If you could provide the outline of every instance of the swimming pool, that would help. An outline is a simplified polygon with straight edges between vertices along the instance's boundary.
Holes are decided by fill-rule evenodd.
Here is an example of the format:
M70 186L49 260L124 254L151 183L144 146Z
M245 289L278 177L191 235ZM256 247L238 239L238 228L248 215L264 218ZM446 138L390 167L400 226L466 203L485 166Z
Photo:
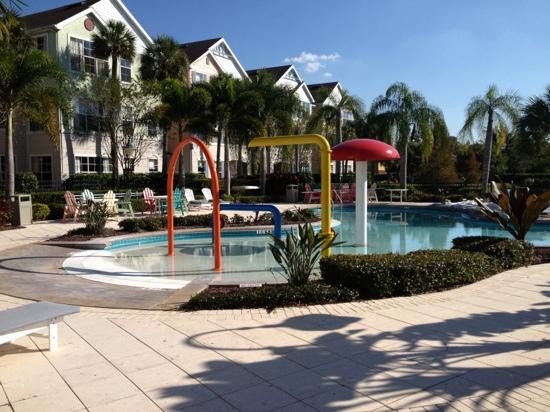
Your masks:
M141 287L167 288L178 288L192 283L275 283L284 281L281 271L268 249L269 238L263 230L222 230L223 273L212 272L213 262L210 232L192 233L178 233L176 237L176 255L173 260L167 257L166 235L140 236L115 241L105 250L80 252L65 261L64 267L68 271L90 279ZM368 208L368 245L359 247L353 244L355 237L355 210L350 207L337 208L333 209L334 228L338 235L338 241L345 241L343 245L333 248L333 253L355 254L395 252L404 253L421 249L445 249L451 247L453 238L460 236L511 236L494 223L457 210L420 207L388 207L375 205ZM550 246L550 224L536 224L529 233L527 239L536 245Z

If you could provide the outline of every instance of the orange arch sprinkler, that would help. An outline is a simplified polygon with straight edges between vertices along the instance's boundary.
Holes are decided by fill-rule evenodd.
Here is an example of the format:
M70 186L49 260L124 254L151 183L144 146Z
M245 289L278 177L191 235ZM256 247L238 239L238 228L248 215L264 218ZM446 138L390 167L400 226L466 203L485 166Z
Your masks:
M184 139L177 145L169 163L167 182L167 204L168 212L167 216L168 224L168 256L174 256L174 219L173 184L175 170L179 156L185 146L191 143L196 144L205 155L209 169L212 181L213 209L213 243L214 265L214 271L222 271L221 250L221 236L220 213L219 184L214 161L205 143L196 136L189 136Z

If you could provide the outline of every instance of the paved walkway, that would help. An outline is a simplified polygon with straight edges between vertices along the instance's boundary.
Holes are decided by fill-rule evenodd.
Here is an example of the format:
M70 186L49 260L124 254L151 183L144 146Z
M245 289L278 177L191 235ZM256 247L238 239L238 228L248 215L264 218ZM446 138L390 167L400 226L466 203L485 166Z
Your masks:
M82 313L69 317L60 327L60 347L56 353L46 352L47 338L35 334L0 347L0 411L66 411L79 410L102 411L152 411L165 410L206 411L330 410L361 411L403 409L415 411L438 410L480 411L487 410L550 411L550 265L540 265L507 272L467 287L435 294L357 303L280 309L267 314L264 310L222 311L190 313L96 309L83 309ZM0 295L0 308L15 307L24 301Z

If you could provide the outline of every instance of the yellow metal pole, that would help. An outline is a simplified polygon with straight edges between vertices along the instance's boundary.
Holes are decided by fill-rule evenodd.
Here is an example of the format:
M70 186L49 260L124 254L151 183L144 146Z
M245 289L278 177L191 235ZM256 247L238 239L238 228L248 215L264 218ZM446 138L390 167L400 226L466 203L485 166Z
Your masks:
M310 144L315 144L320 147L321 156L321 233L331 239L334 235L331 229L331 177L330 173L331 149L329 144L325 137L317 134L309 134L305 135L295 135L264 137L257 137L251 140L248 147L255 147L289 145ZM331 252L330 249L326 249L323 253L324 256L329 256Z

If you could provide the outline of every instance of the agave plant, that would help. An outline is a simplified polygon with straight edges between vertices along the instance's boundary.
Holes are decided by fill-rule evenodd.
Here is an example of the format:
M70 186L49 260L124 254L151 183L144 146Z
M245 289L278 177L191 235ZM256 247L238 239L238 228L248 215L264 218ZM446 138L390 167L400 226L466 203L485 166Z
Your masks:
M527 233L532 225L540 215L550 204L550 190L538 196L532 193L529 188L521 187L516 187L513 183L511 189L507 188L506 184L502 183L500 190L496 193L488 193L495 204L499 206L500 210L492 210L479 198L474 199L480 207L482 213L513 235L516 240L524 240Z
M297 236L294 232L287 232L285 241L271 235L273 242L269 247L276 261L283 269L289 285L302 285L307 283L316 265L320 258L322 252L326 249L336 245L342 244L343 242L335 243L336 235L332 238L326 235L315 232L311 224L308 223L304 225L298 225L298 232Z

